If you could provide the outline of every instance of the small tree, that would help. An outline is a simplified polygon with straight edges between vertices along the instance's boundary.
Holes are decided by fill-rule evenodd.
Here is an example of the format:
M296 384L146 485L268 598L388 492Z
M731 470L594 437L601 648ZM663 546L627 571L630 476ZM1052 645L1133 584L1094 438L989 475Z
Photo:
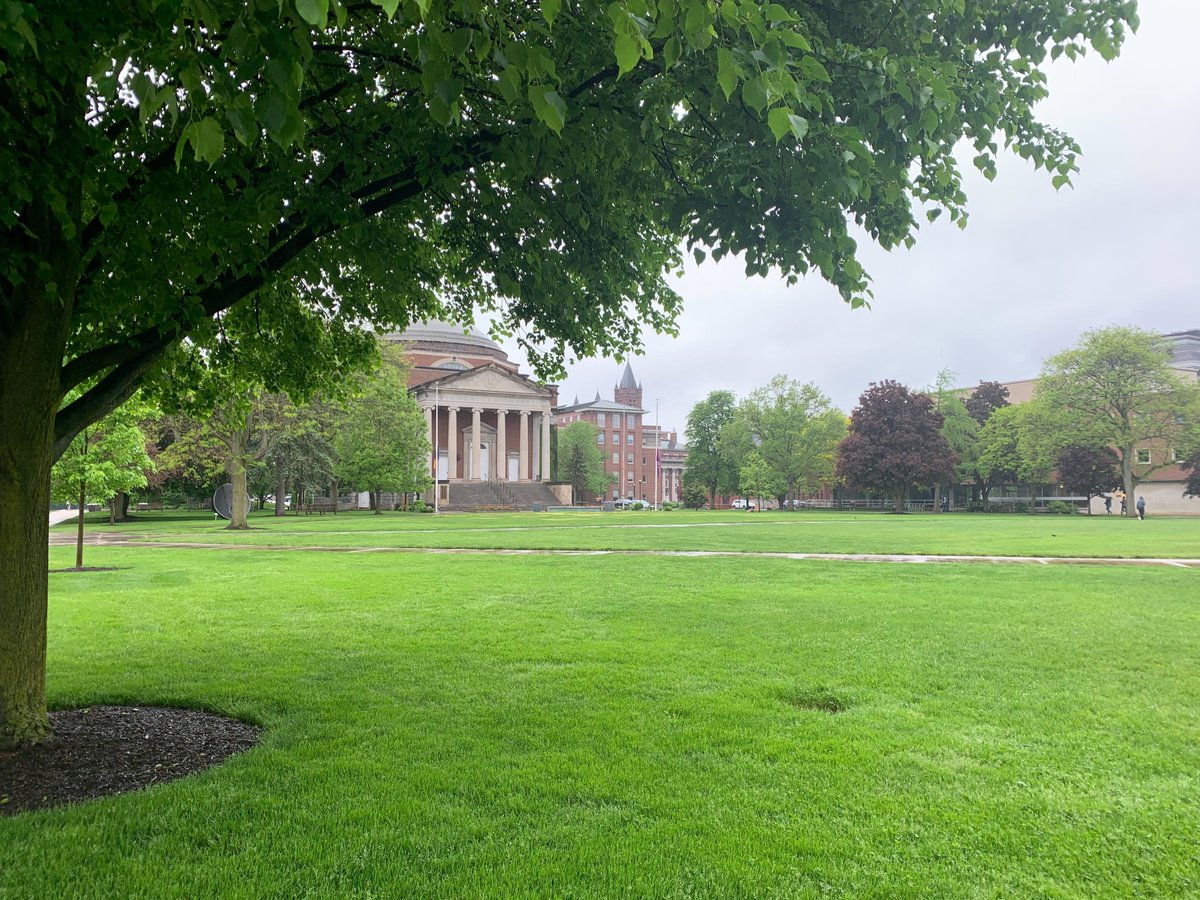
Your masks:
M742 493L748 497L757 497L760 510L763 506L762 501L763 496L776 496L786 491L785 483L780 475L758 452L752 452L746 459L740 471L739 487Z
M52 491L55 498L65 502L76 502L79 507L76 554L76 568L83 568L84 513L88 502L106 502L121 492L125 492L147 485L146 472L155 466L146 449L146 436L138 424L149 416L150 407L136 398L123 406L119 407L99 422L82 430L73 440L52 470ZM115 509L110 508L110 522L115 515Z
M708 501L708 494L705 486L696 479L690 477L686 470L682 480L680 496L685 508L690 509L703 509Z
M730 453L727 446L723 446L721 440L722 430L733 421L736 410L735 396L731 391L712 391L704 400L694 405L688 415L685 431L688 454L687 472L693 484L702 487L715 502L717 496L734 492L738 488L739 472L739 457Z
M871 385L861 396L858 407L851 414L849 435L838 447L837 473L853 486L880 491L894 497L896 513L903 513L905 497L912 486L931 484L951 476L956 458L941 431L943 418L933 407L933 401L927 395L915 393L892 379Z
M605 471L603 454L596 442L597 427L585 421L578 421L558 430L557 480L570 482L576 502L586 494L602 495L615 477Z
M1121 481L1119 457L1109 448L1069 445L1058 452L1055 463L1060 482L1070 493L1086 495L1088 512L1091 515L1090 499L1118 487Z
M409 369L400 348L382 347L382 362L375 373L358 378L356 393L342 405L333 444L338 458L336 473L339 479L361 489L370 491L375 515L382 512L381 495L384 490L396 492L421 492L432 482L427 470L430 448L424 417L406 386Z

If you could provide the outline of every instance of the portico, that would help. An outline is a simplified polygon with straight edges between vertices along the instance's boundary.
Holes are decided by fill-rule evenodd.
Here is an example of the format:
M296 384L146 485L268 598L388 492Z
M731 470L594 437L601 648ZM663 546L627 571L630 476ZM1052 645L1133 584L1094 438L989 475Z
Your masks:
M507 481L511 482L550 481L550 436L554 390L496 366L489 365L462 371L448 371L446 375L428 380L412 389L424 413L432 453L430 464L439 481Z

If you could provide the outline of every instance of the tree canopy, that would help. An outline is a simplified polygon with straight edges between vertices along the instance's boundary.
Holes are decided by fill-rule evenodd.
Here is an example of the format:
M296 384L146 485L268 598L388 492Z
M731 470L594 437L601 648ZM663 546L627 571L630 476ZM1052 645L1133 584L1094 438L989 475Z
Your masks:
M314 372L357 362L374 351L363 326L396 327L433 315L466 321L476 309L496 316L499 331L517 335L539 374L555 372L566 358L637 347L641 324L671 331L681 301L666 281L688 247L699 258L739 253L749 274L819 272L856 306L870 296L850 226L888 247L912 240L920 207L965 221L957 146L989 177L1002 144L1050 171L1056 187L1069 181L1078 151L1072 139L1038 121L1033 110L1046 93L1042 64L1061 53L1115 55L1137 13L1129 0L1043 0L1039 3L867 0L861 3L659 0L430 3L426 0L251 0L133 0L119 8L58 0L9 0L0 23L0 321L0 483L22 486L0 492L0 556L21 561L0 576L0 657L18 660L0 672L0 745L41 738L48 730L40 684L44 676L45 534L25 523L46 508L49 466L79 431L126 399L147 379L189 377L173 357L185 337L201 352L233 334L237 351L273 354L266 390L311 393Z
M1158 335L1137 328L1115 327L1086 331L1075 346L1047 359L1036 392L1037 399L1054 421L1058 448L1075 443L1112 446L1119 458L1125 495L1132 497L1138 481L1155 471L1174 462L1161 448L1156 462L1140 463L1136 454L1148 441L1181 447L1200 423L1200 388L1171 367L1170 352Z
M738 406L733 420L724 427L721 442L725 454L739 460L741 467L739 481L745 493L746 468L755 456L775 474L772 480L755 475L759 490L768 483L777 485L776 495L787 494L794 498L802 491L831 482L838 443L846 436L846 418L813 383L802 384L779 374L769 384L750 393Z
M702 487L714 503L719 495L730 495L739 489L739 459L725 451L721 445L721 433L723 428L733 421L736 409L736 396L728 390L711 391L706 398L696 403L689 412L685 430L685 439L688 449L686 479L692 487Z
M871 385L860 397L859 405L851 412L849 434L838 446L837 474L853 486L877 490L894 498L896 513L903 513L905 496L913 486L933 484L951 478L956 458L941 430L943 418L928 395L914 392L891 379Z
M558 430L557 459L557 479L571 483L576 500L588 494L604 496L614 477L605 471L603 452L597 444L597 427L585 421L578 421Z

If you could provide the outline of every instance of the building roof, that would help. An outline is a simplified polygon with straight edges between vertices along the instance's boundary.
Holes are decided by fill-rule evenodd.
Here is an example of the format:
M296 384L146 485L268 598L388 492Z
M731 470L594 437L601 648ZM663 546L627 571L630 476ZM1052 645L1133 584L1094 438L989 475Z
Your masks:
M636 389L638 386L631 367L631 364L627 361L621 380L619 384L619 388L624 389L631 388Z
M588 411L645 414L647 411L634 406L630 406L612 401L600 399L598 394L595 400L583 403L577 403L556 409L556 413L567 412L579 412Z
M419 346L423 344L431 344L440 346L453 345L461 347L465 350L484 350L488 356L499 356L507 361L507 356L497 343L489 338L472 325L467 327L438 320L431 320L427 322L412 324L402 332L385 334L384 339L390 342L401 342Z

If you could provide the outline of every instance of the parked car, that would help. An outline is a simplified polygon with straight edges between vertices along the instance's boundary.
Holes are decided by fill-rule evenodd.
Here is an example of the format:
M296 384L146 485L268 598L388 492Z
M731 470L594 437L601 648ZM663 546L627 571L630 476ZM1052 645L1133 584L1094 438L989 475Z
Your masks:
M743 498L738 498L733 501L731 505L731 509L752 511L756 509L756 505L754 503Z
M638 510L649 509L651 504L644 500L640 500L632 498L620 498L613 501L615 509L624 510Z

